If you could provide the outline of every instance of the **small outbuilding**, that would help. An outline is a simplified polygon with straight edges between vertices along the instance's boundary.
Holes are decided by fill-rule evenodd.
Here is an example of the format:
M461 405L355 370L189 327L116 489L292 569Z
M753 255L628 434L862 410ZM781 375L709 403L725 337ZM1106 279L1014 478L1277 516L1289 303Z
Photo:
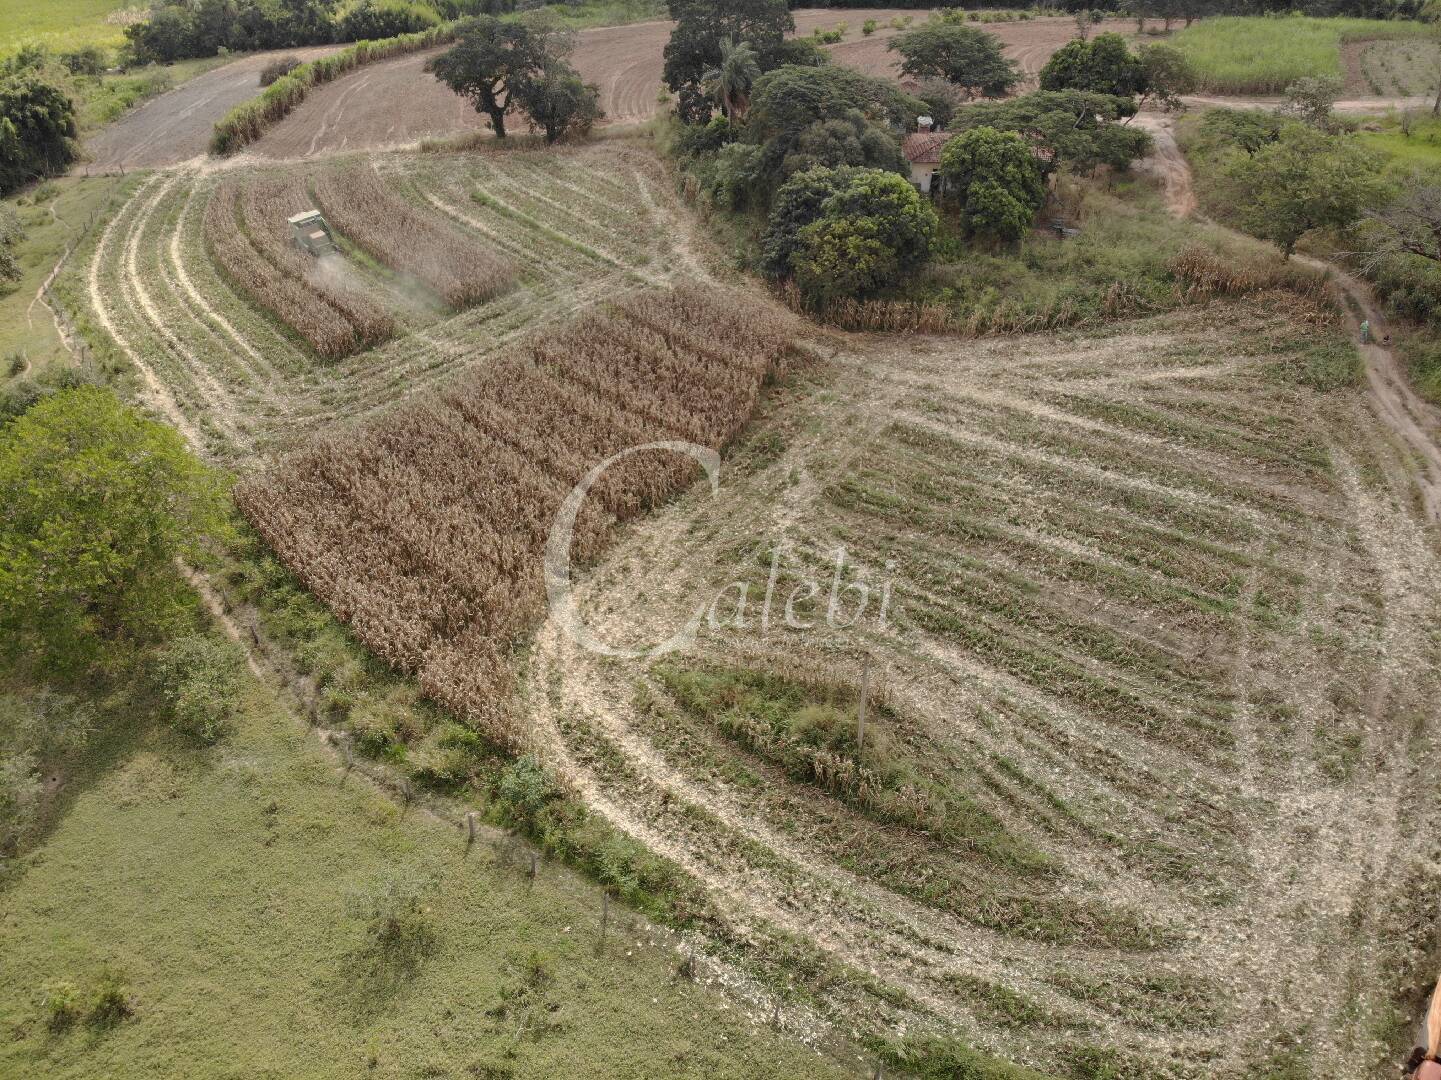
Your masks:
M934 131L934 124L930 117L918 118L918 131L906 135L902 143L902 152L911 168L911 182L925 195L939 190L939 182L934 178L940 163L942 150L951 137L948 133Z
M304 251L318 257L334 253L336 249L330 229L320 212L312 209L295 215L288 219L293 242Z

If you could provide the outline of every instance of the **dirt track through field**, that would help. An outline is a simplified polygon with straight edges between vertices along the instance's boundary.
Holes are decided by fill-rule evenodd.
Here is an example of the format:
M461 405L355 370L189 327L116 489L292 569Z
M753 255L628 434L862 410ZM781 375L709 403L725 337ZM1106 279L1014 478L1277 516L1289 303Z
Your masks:
M1393 350L1375 342L1386 333L1387 321L1369 285L1337 266L1299 255L1297 260L1329 272L1339 290L1348 296L1370 325L1373 341L1360 347L1366 363L1367 382L1374 408L1402 445L1407 447L1418 468L1414 479L1421 511L1433 527L1441 527L1441 409L1421 399L1412 388ZM1155 139L1154 153L1140 167L1161 179L1167 204L1172 213L1184 219L1198 211L1191 170L1174 137L1174 119L1168 115L1145 114L1137 121L1151 131ZM1348 311L1348 322L1359 335L1359 319Z
M293 55L306 61L335 51L342 46L325 46L313 48L253 54L194 78L131 111L86 140L83 147L85 159L75 170L105 172L163 167L206 155L214 124L235 107L260 94L259 75L263 67L275 57Z

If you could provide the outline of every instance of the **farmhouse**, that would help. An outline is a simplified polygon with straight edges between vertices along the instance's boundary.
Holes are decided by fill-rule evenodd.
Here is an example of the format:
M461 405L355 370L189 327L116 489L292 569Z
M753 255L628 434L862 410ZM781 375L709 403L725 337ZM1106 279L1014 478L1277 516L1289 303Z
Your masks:
M903 140L902 151L911 168L911 181L923 194L932 194L934 184L939 187L934 175L940 164L941 152L951 136L947 133L935 131L933 123L929 117L920 117L917 132L907 135Z

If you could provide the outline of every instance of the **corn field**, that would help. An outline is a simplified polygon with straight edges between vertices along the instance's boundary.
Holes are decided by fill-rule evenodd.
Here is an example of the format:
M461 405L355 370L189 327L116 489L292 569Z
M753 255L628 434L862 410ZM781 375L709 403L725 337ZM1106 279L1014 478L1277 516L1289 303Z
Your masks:
M323 357L334 359L371 347L394 333L394 320L370 298L318 273L314 258L296 249L289 239L287 218L309 204L308 196L299 180L266 176L243 187L233 181L219 185L205 209L205 232L208 249L229 280L297 333Z
M717 448L729 444L749 417L763 386L789 354L789 326L780 317L737 314L735 298L684 289L640 294L614 309L588 314L555 333L533 339L449 387L348 431L326 434L236 490L237 504L292 571L383 659L419 679L423 690L498 744L516 750L528 741L507 700L509 648L540 616L544 598L542 554L554 515L575 483L604 458L633 445L676 437ZM605 548L615 525L670 496L695 475L693 460L649 452L628 457L601 477L576 523L572 558L591 560Z
M491 247L444 224L433 215L414 207L387 188L371 164L359 162L322 171L314 180L315 198L333 226L379 261L426 284L454 308L462 308L494 298L508 290L514 283L516 274L511 264L493 254Z

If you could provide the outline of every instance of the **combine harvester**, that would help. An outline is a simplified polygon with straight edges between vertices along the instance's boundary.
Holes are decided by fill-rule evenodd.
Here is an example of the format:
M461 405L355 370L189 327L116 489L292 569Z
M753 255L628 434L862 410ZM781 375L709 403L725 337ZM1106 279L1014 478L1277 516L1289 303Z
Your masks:
M291 228L292 241L302 250L307 252L317 259L338 253L330 228L321 213L313 209L294 215L287 220Z

